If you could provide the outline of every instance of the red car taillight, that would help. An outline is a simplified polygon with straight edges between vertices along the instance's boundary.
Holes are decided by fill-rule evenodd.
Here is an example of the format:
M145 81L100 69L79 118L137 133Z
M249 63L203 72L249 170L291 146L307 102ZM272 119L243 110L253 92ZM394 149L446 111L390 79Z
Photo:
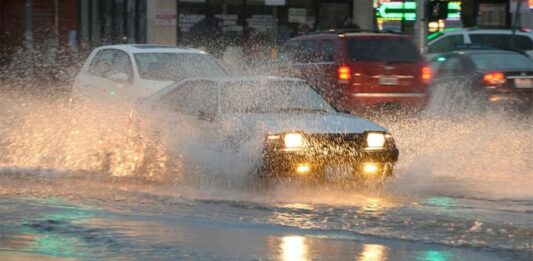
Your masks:
M483 84L486 86L491 86L504 84L506 80L505 77L504 73L500 72L491 72L484 75L483 76Z
M344 66L339 66L337 70L338 78L339 81L348 81L352 79L351 70L350 66L342 65Z
M421 79L423 83L427 84L431 81L433 76L431 68L429 65L426 65L422 67L421 74Z

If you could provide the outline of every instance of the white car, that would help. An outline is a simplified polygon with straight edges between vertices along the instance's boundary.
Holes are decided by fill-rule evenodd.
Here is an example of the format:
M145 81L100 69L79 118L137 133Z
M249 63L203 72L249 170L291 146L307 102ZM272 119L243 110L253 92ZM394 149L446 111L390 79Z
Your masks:
M139 119L149 119L151 129L155 128L161 137L173 141L179 154L193 153L196 160L205 159L197 165L207 165L214 162L228 160L228 155L242 155L246 158L253 159L257 172L267 177L311 177L320 180L332 178L354 179L372 177L384 178L390 176L399 153L394 140L388 130L376 124L352 115L340 113L331 106L311 87L299 79L268 77L264 78L210 78L185 80L178 84L166 88L139 102L138 106ZM225 167L233 163L226 162Z
M222 77L228 75L227 70L210 55L202 51L189 48L179 48L171 46L151 45L113 45L96 48L87 59L74 81L71 93L73 99L87 99L94 98L105 103L110 100L118 100L133 101L141 97L145 97L163 88L186 78L205 77Z
M514 37L512 29L493 29L471 28L462 29L433 34L428 43L427 57L431 59L436 55L441 53L445 53L457 50L462 46L469 45L476 45L504 49L516 49L524 52L533 58L533 33L531 30L523 29L518 29L514 31Z

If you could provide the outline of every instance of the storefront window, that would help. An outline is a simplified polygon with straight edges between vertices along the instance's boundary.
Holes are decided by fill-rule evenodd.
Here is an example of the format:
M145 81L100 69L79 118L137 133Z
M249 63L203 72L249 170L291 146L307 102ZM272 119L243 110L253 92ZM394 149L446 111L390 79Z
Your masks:
M321 0L317 1L309 0L287 0L284 6L267 6L263 0L178 0L179 32L178 40L180 44L204 49L216 55L221 53L228 46L241 46L245 55L252 60L271 55L271 48L285 44L291 38L317 30L323 30L337 27L343 24L347 18L352 16L352 0L341 0L333 1Z

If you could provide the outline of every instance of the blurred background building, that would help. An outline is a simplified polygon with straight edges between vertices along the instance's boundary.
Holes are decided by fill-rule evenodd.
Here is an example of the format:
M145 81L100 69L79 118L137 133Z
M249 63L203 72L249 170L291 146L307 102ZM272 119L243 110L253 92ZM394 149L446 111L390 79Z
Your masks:
M396 0L60 0L0 0L0 65L29 62L37 66L59 61L73 53L83 53L93 47L106 44L131 43L152 43L176 45L199 45L208 42L212 45L205 48L214 50L231 46L247 47L250 52L256 52L257 46L277 46L292 37L313 31L341 27L375 28L399 31L412 34L416 15L416 2ZM504 27L514 26L533 27L533 0L450 0L448 4L448 17L433 23L432 31L437 31L451 28L481 26ZM30 58L21 58L20 54L32 54Z

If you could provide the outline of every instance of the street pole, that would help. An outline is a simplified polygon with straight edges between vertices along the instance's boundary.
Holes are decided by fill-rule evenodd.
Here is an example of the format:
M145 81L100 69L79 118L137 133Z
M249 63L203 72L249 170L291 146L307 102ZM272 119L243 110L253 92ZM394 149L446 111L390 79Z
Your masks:
M180 0L176 0L176 37L176 46L180 46L181 38L180 20L180 10L181 12Z
M26 0L25 11L25 19L26 29L24 45L26 53L25 57L25 61L28 65L27 76L33 76L34 70L33 65L33 18L32 20L33 13L32 0Z
M426 14L427 1L425 0L416 0L416 11L415 34L415 43L418 45L420 52L424 54L426 52L427 38L427 12Z

